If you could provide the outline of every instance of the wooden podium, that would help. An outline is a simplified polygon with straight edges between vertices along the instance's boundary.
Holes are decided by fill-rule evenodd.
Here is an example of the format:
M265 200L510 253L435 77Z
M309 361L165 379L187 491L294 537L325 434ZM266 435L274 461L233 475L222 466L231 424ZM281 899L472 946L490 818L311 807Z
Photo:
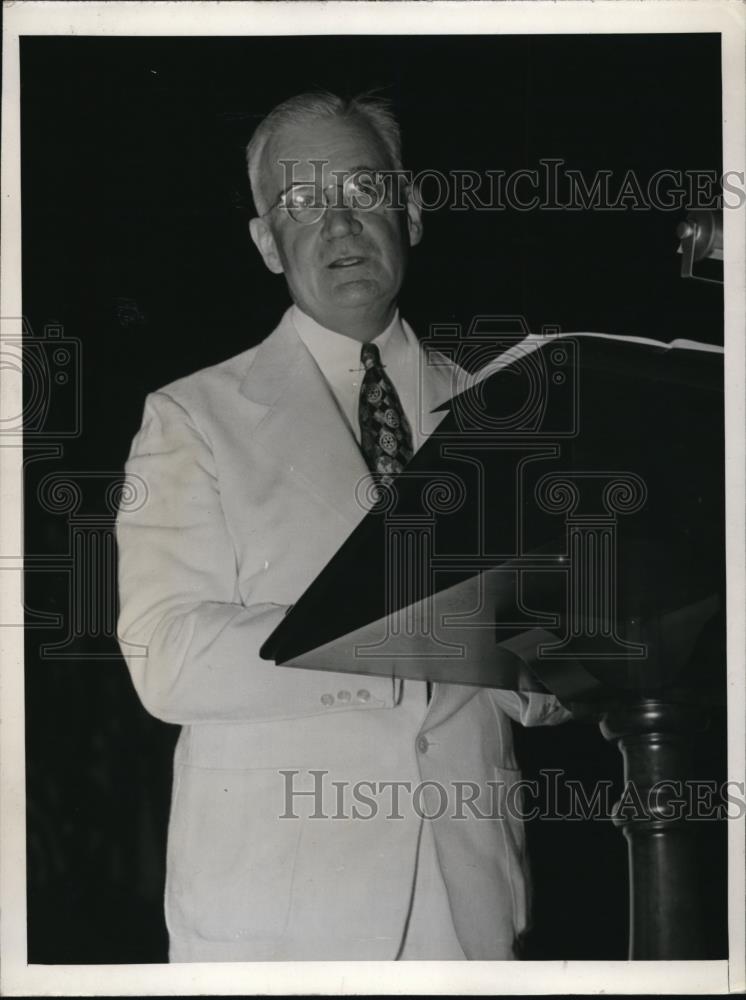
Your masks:
M701 826L676 794L698 775L725 703L725 583L723 361L720 349L592 335L530 338L510 348L476 380L457 385L440 424L392 487L376 492L369 483L357 484L367 515L264 645L262 655L283 665L551 692L579 715L597 717L604 737L618 745L624 758L625 792L614 819L628 840L631 959L708 959L698 855ZM457 361L469 344L434 344Z

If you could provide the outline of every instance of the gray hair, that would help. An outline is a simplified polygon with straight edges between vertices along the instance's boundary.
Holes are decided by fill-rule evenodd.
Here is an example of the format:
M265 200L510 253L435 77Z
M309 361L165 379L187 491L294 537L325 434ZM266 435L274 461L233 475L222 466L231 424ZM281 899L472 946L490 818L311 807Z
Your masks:
M385 149L392 169L401 171L401 136L398 123L386 100L366 94L349 98L343 98L331 93L319 91L300 94L289 99L274 108L257 127L247 147L246 154L250 185L257 212L261 214L268 209L261 194L259 179L262 155L269 140L284 127L312 119L323 119L336 117L356 119L369 127Z

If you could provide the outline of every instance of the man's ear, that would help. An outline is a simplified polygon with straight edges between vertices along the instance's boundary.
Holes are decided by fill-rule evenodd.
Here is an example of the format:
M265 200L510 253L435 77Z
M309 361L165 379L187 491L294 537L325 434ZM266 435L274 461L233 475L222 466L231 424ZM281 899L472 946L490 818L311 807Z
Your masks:
M275 274L283 273L284 269L280 258L275 239L270 227L264 219L257 217L250 220L249 227L252 239L260 253L268 269Z
M409 242L410 246L416 246L420 241L423 234L423 228L421 208L414 195L411 187L409 187L406 194L407 202L406 208L407 212L407 224L409 236Z

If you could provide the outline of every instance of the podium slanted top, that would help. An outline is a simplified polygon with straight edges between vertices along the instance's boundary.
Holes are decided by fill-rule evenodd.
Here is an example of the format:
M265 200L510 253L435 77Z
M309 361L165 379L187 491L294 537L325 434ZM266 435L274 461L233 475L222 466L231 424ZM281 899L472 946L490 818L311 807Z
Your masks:
M601 683L624 687L665 683L683 666L684 654L671 637L684 617L696 634L719 612L724 586L724 451L722 347L688 341L662 342L601 334L529 336L456 386L443 419L390 489L386 490L263 645L260 655L283 665L539 691L566 675L569 661L580 663L588 690ZM584 579L578 541L606 546L606 581Z

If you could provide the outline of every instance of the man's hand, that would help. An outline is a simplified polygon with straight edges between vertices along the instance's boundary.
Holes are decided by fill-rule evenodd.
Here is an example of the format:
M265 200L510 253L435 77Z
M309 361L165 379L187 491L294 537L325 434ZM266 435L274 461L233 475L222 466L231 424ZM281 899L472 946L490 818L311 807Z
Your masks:
M572 713L573 721L584 723L599 723L608 709L608 706L601 702L561 701L565 708Z

